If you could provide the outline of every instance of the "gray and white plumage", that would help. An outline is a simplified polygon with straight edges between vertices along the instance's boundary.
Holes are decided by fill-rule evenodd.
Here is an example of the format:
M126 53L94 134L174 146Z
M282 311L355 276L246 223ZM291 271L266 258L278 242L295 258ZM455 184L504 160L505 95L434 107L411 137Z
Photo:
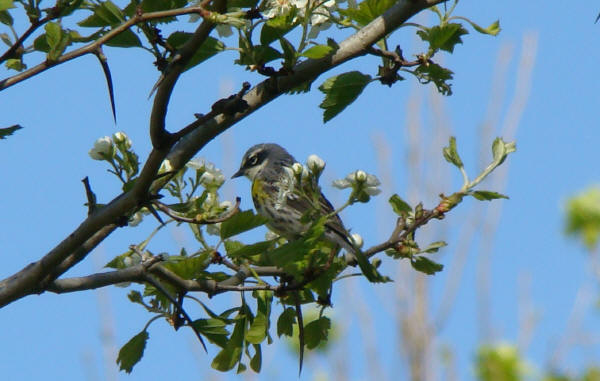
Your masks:
M309 228L311 223L301 223L301 219L306 212L315 208L309 200L292 191L295 185L290 183L290 175L291 167L297 161L283 147L272 143L263 143L251 147L244 155L240 168L232 177L245 176L252 181L252 195L254 204L258 213L269 219L267 226L276 233L290 240L299 239ZM326 239L340 246L350 253L354 253L354 248L351 243L348 233L338 215L334 214L326 223L324 235ZM324 215L332 213L334 208L321 192L318 202L319 214Z

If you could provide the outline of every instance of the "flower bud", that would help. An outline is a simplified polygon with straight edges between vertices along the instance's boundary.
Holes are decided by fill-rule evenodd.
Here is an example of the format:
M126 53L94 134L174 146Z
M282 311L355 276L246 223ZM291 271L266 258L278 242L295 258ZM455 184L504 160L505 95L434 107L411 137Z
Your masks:
M353 233L351 236L353 242L355 246L359 248L359 249L362 248L363 244L364 244L363 239L358 233Z
M307 161L307 165L310 170L315 174L318 174L324 169L325 165L324 161L318 156L314 154L313 154L308 157Z
M131 148L132 144L132 142L130 138L123 132L117 132L113 135L113 139L115 143L115 144L123 146L125 150L127 150Z
M300 163L297 162L292 165L292 169L294 173L294 174L298 176L302 174L303 170L303 165Z
M360 170L357 170L354 175L355 180L358 182L365 182L367 179L367 175L364 171Z
M92 149L88 152L91 158L95 160L108 160L113 158L115 154L115 149L114 144L110 136L105 136L96 140Z

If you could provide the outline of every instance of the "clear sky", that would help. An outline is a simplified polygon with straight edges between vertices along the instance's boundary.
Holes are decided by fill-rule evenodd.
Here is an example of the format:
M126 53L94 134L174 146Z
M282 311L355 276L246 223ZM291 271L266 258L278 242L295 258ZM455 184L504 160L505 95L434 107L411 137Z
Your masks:
M456 262L466 253L456 298L430 354L435 357L447 349L454 354L459 379L474 379L472 361L480 341L526 343L522 351L533 369L547 365L558 350L556 367L570 372L600 362L599 321L593 306L598 296L586 252L577 241L564 237L563 215L565 198L599 181L599 90L600 25L593 22L600 9L594 2L461 1L455 13L486 25L499 18L503 30L497 38L470 33L452 54L439 57L455 74L452 97L432 96L431 86L419 86L412 77L389 88L373 84L343 113L323 126L317 85L309 94L279 98L210 143L199 155L216 163L228 177L235 171L245 150L252 144L269 141L283 145L301 161L314 152L328 162L322 184L328 197L338 205L346 194L332 188L329 182L359 168L381 177L384 191L373 204L356 206L343 214L346 225L364 236L367 246L386 238L394 222L385 202L393 192L431 207L438 193L450 193L459 186L460 174L442 159L441 150L450 135L455 135L469 173L475 173L483 123L491 123L495 128L484 150L505 125L513 126L518 151L509 158L506 185L500 177L483 185L511 196L473 222L472 209L479 204L469 199L443 221L436 221L421 236L424 241L446 239L450 245L436 257L447 266L444 272L428 280L430 319L434 321L445 299ZM115 86L118 124L112 122L104 78L95 57L89 56L59 66L0 93L3 127L18 123L26 128L0 143L0 161L2 165L0 250L2 279L44 255L86 218L85 195L80 179L88 175L100 202L111 200L121 189L102 163L91 160L87 153L96 138L125 130L143 160L150 149L148 133L149 92L157 76L151 56L141 50L106 48ZM130 376L117 372L114 360L119 347L141 330L149 316L126 298L127 289L114 288L63 295L29 296L2 309L0 313L0 373L5 380L48 379L76 380L129 379L218 379L221 375L209 367L217 348L205 355L189 330L174 331L162 321L153 323L145 357ZM414 280L412 272L386 261L385 272L395 278L394 284L374 285L352 280L337 286L332 317L339 322L340 339L327 359L310 356L301 379L310 381L323 372L333 379L342 366L351 380L369 379L365 369L379 369L384 380L407 371L396 319L409 309ZM192 121L193 113L206 112L214 101L238 90L245 79L255 85L262 77L230 65L236 54L227 52L186 74L179 81L169 109L168 128L172 131ZM143 239L156 223L148 218L140 227L119 229L68 275L74 276L99 271L107 261ZM267 380L296 377L296 359L278 339L266 352L261 375L251 378ZM166 228L149 247L154 252L175 252L182 246L194 249L193 237L182 228ZM506 59L506 74L500 77L499 113L487 112L498 57ZM225 184L225 197L241 196L244 209L252 207L246 179L238 179ZM411 29L399 31L391 42L401 44L406 56L420 52ZM358 70L375 75L377 60L361 58L330 73ZM477 299L483 283L477 277L486 278L490 290L483 297L490 309L487 321L479 315L482 305ZM519 62L524 57L534 61L531 82L518 75ZM527 95L522 114L511 108L515 93ZM238 297L227 294L211 301L217 310ZM408 171L414 151L429 164ZM418 16L417 22L432 23L431 14ZM440 379L444 368L431 369L433 379ZM561 345L565 337L576 337L576 344ZM498 227L495 235L486 235L487 226ZM462 242L473 231L472 245ZM510 115L520 116L514 125ZM262 231L247 238L260 238ZM191 315L202 313L191 307Z

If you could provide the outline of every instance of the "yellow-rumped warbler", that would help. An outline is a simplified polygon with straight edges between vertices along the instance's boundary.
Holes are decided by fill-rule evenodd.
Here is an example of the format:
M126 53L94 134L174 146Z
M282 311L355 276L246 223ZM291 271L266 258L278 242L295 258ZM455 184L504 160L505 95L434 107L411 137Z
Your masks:
M311 197L303 197L293 190L299 185L295 183L291 167L297 162L285 149L276 144L265 143L253 146L244 155L240 168L231 178L245 176L252 181L251 193L257 212L268 219L267 225L271 230L289 240L299 239L310 228L310 222L301 221L302 217L308 212L315 209L310 200ZM353 257L355 251L347 231L338 215L336 214L331 216L325 225L325 239L345 249ZM321 192L318 201L319 214L324 215L332 214L334 208Z

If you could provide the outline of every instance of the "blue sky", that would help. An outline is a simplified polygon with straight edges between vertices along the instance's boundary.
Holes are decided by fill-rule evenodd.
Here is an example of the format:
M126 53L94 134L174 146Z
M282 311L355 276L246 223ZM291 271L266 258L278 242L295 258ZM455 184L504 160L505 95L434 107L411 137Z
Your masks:
M519 335L519 302L529 298L525 305L535 310L535 326L524 357L533 365L544 367L562 338L578 294L583 305L583 318L575 325L592 344L569 347L557 366L570 372L595 363L600 356L597 333L600 326L593 304L599 295L589 268L588 255L577 241L564 237L563 206L567 197L599 181L598 131L600 26L593 21L600 9L590 2L461 2L455 12L485 25L500 18L502 33L494 38L473 33L465 36L453 55L439 57L455 74L452 96L442 99L445 115L437 128L430 86L419 86L410 78L389 88L373 84L343 113L324 126L318 105L323 97L315 86L309 94L279 98L210 143L200 155L214 162L229 176L235 171L245 150L254 143L270 141L283 145L301 161L314 152L327 161L323 191L338 205L346 194L329 187L329 182L359 168L378 175L383 181L384 192L374 204L356 206L344 213L345 224L363 235L368 246L386 238L394 221L385 203L391 192L433 204L438 193L448 193L460 186L460 174L442 160L441 149L450 134L455 135L469 174L475 172L481 126L485 118L498 51L511 52L506 75L506 91L496 123L501 128L513 97L524 34L537 40L537 49L525 52L535 56L530 93L516 132L518 151L508 159L510 166L505 190L511 199L503 201L492 246L489 303L492 341L516 342ZM0 144L0 159L3 164L1 251L2 279L37 259L73 230L86 215L82 178L87 175L101 202L111 200L121 189L102 164L91 160L87 153L96 138L123 130L133 139L135 149L143 159L150 150L147 128L151 102L146 98L157 76L149 55L142 50L106 49L115 84L118 124L113 123L102 74L94 56L88 56L51 69L41 75L0 93L4 126L18 123L26 127ZM130 376L115 371L114 352L144 326L148 315L126 300L126 289L111 288L68 295L29 296L4 308L0 314L0 349L5 355L0 370L10 380L46 378L72 380L172 378L220 376L209 367L216 348L212 347L206 356L187 329L175 332L163 322L153 324L145 357ZM413 286L413 273L386 261L386 271L396 279L393 285L373 286L357 280L338 285L332 313L343 334L329 359L309 358L301 379L312 379L322 371L333 375L330 365L342 356L353 360L347 371L351 380L366 379L366 369L377 367L365 353L373 336L384 375L406 370L394 320L404 301L396 293ZM477 228L461 277L455 304L431 352L436 357L444 347L453 350L460 379L473 379L472 360L481 337L478 324L477 279L485 247L481 227L492 219L488 214ZM169 109L168 127L171 131L188 123L196 112L206 112L214 101L237 90L245 79L255 84L261 77L229 64L236 55L228 51L180 78ZM429 281L429 296L432 314L440 306L453 262L459 255L460 237L468 231L470 211L477 203L469 199L443 221L436 221L420 236L425 240L447 239L449 246L438 257L447 269ZM143 240L155 223L149 219L139 228L120 229L67 275L80 275L98 271L110 258L125 251L128 245ZM296 367L294 356L277 340L265 354L263 373L257 379L277 379ZM415 192L414 176L407 170L410 144L409 122L420 119L420 147L429 165L413 171L432 185ZM166 228L149 248L156 252L194 248L193 238L183 229ZM251 208L247 180L237 179L225 185L225 197L241 196L243 208ZM377 60L363 58L345 65L316 81L316 85L334 73L358 69L375 75ZM401 44L406 55L418 53L420 46L409 29L398 32L391 42ZM383 164L378 158L378 140L384 140L392 153ZM210 302L219 307L238 299L227 294ZM366 301L364 317L356 309L357 299ZM424 15L417 22L432 22L432 15ZM494 186L493 178L482 187Z

